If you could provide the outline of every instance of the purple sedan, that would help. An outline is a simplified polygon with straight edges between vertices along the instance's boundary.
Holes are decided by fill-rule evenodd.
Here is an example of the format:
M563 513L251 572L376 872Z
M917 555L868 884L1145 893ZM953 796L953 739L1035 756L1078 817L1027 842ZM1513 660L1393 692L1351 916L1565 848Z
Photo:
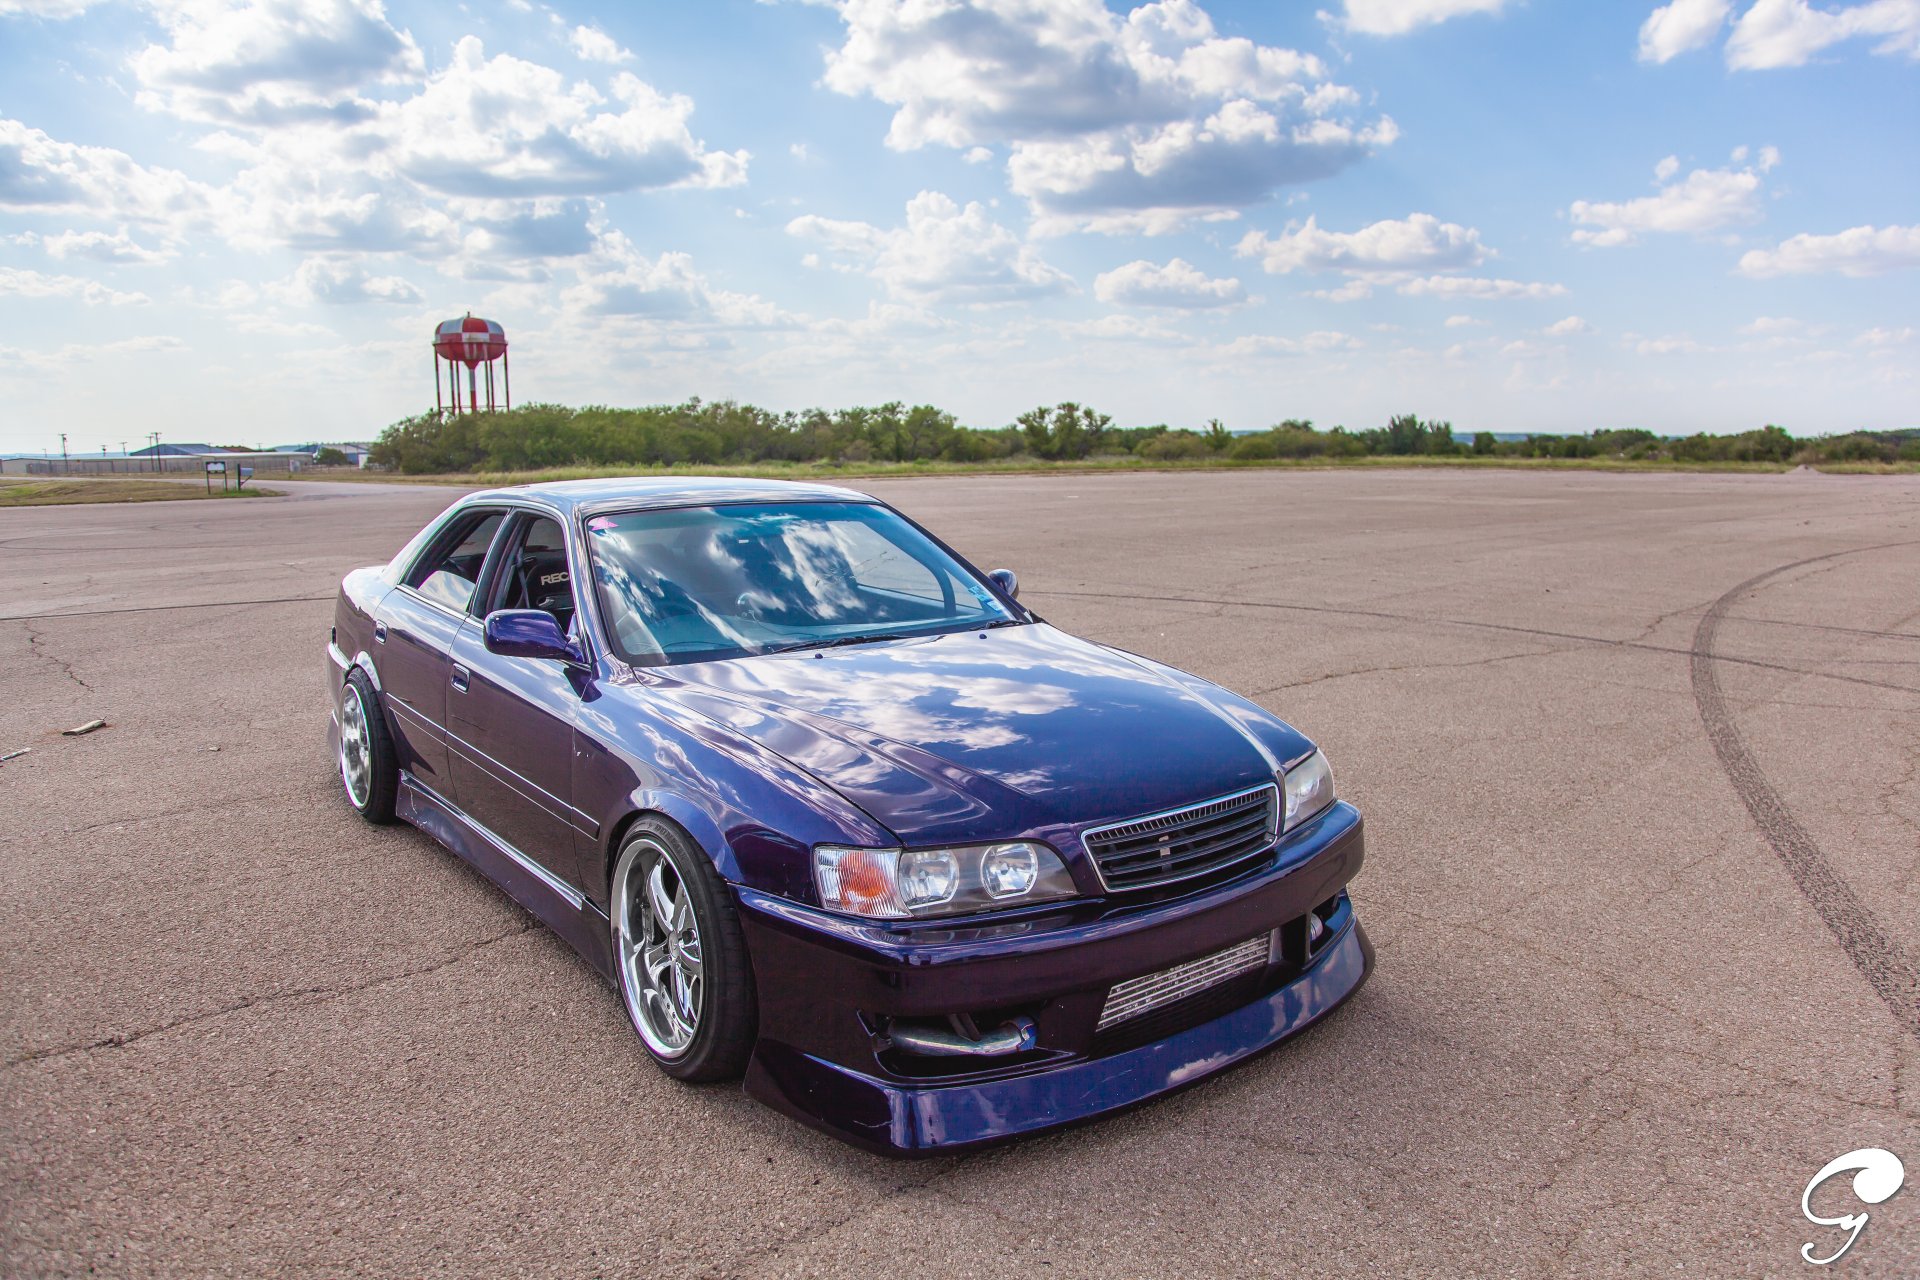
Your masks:
M1370 973L1373 953L1345 891L1363 861L1362 823L1311 740L1253 703L1177 669L1057 631L1020 603L1011 571L981 572L889 505L844 488L682 477L543 484L478 493L458 501L387 563L344 579L329 647L338 768L349 803L370 822L409 821L466 858L572 945L619 990L641 1043L663 1071L686 1082L744 1078L747 1092L808 1124L867 1148L904 1155L952 1150L1087 1119L1192 1083L1295 1033L1338 1006Z

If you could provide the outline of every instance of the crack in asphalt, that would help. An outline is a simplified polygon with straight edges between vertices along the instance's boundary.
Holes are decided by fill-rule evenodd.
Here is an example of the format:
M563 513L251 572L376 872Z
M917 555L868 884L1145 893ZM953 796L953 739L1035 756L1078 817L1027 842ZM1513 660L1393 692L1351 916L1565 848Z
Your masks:
M1305 687L1333 680L1382 673L1474 667L1541 656L1548 656L1565 653L1570 650L1556 647L1457 662L1439 662L1386 665L1331 672L1304 680L1281 684L1253 691L1247 697L1258 697L1280 691Z
M855 1196L854 1201L845 1212L801 1230L783 1239L765 1243L746 1252L739 1260L743 1264L773 1259L789 1250L803 1246L832 1233L854 1221L871 1216L875 1207L871 1200ZM891 1203L923 1190L956 1173L969 1162L987 1153L961 1153L947 1158L949 1162L935 1166L922 1176L906 1178L893 1183L885 1192L881 1203Z
M25 622L69 618L77 618L172 611L243 607L254 605L315 602L335 599L337 592L318 595L171 604L9 615L0 615L0 621L18 621Z
M538 922L530 918L514 928L483 938L436 962L390 974L381 975L343 987L305 987L274 992L258 996L249 995L221 1007L186 1016L137 1031L105 1037L93 1041L35 1050L10 1058L0 1070L107 1049L126 1047L163 1033L208 1022L240 1011L306 997L318 997L313 1003L324 1003L386 985L437 972L461 961L490 946L537 929Z
M1754 576L1732 588L1711 605L1696 629L1690 659L1694 697L1709 739L1731 784L1800 892L1814 908L1858 970L1905 1030L1920 1038L1920 965L1895 941L1794 816L1747 746L1719 683L1716 664L1726 660L1713 651L1719 625L1734 601L1783 574L1808 565L1829 563L1841 557L1920 543L1903 541L1830 553L1789 563Z
M1215 599L1172 595L1150 595L1112 591L1083 591L1052 589L1043 594L1070 597L1145 602L1188 603L1358 617L1428 626L1450 626L1532 636L1691 658L1693 650L1630 640L1472 620L1423 617L1382 611L1252 600L1224 601ZM1717 661L1920 695L1920 687L1808 669L1754 659L1716 654ZM1906 543L1885 544L1897 547Z
M1710 1050L1711 1039L1704 1024L1684 1007L1648 991L1633 989L1622 975L1573 960L1558 947L1477 920L1465 921L1427 914L1404 904L1386 901L1376 895L1368 899L1369 912L1401 915L1428 930L1455 932L1498 943L1541 964L1586 980L1604 995L1597 1005L1614 1026L1616 1038L1631 1046L1625 1058L1664 1054L1727 1070L1744 1078L1791 1094L1808 1088L1806 1080L1776 1073L1747 1060L1723 1056ZM1640 1044L1638 1035L1622 1029L1619 1013L1606 998L1659 1011L1680 1022L1695 1037L1691 1044L1675 1039L1656 1045ZM1828 1081L1829 1096L1847 1105L1900 1116L1914 1115L1894 1086L1891 1105L1843 1091ZM1667 1089L1672 1083L1663 1077L1654 1082Z
M45 636L31 625L27 619L13 619L21 621L27 633L29 641L29 652L59 667L67 679L92 693L93 687L75 671L71 663L50 651L46 646Z

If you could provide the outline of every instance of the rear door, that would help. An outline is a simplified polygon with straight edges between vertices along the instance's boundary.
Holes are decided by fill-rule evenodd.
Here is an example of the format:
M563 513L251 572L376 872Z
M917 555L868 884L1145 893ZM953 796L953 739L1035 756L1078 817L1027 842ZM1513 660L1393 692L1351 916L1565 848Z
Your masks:
M473 508L459 514L430 542L394 590L388 593L374 611L374 659L401 768L443 797L451 792L444 724L453 646L468 613L490 546L501 530L507 512L499 508Z
M573 581L565 539L557 519L525 512L513 518L488 581L486 601L463 626L454 642L446 715L453 799L469 816L559 880L579 886L575 835L596 836L598 825L572 806L572 767L575 748L575 723L590 676L586 670L555 660L499 656L486 650L483 616L495 608L545 609L576 639Z

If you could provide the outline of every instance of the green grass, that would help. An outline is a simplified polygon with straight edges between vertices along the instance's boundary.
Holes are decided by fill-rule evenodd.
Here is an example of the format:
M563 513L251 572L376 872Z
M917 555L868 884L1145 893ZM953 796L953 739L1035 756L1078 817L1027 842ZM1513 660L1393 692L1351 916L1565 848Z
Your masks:
M975 463L928 461L901 463L764 463L651 467L634 465L576 466L509 472L474 472L412 475L344 469L325 478L369 482L431 483L472 486L495 486L561 480L632 476L702 475L827 481L895 477L958 475L1011 475L1110 472L1372 468L1566 470L1629 472L1721 472L1775 474L1793 470L1794 463L1641 461L1622 459L1546 459L1470 456L1448 457L1367 456L1335 459L1157 461L1121 455L1070 462L1048 462L1026 457ZM1920 474L1920 463L1890 464L1821 464L1818 470L1843 473Z
M203 483L151 479L75 478L48 479L3 477L0 481L0 508L33 506L191 500L280 496L281 490L250 488L238 491L215 489L209 495Z

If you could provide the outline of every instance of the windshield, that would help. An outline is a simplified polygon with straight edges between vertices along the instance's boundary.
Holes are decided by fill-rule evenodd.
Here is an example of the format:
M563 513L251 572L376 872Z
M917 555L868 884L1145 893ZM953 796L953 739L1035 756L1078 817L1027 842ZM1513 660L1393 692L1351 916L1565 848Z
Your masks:
M594 579L613 645L625 660L638 664L692 662L873 638L937 633L1017 620L987 587L911 524L884 507L869 504L804 502L664 509L595 516L586 525Z

